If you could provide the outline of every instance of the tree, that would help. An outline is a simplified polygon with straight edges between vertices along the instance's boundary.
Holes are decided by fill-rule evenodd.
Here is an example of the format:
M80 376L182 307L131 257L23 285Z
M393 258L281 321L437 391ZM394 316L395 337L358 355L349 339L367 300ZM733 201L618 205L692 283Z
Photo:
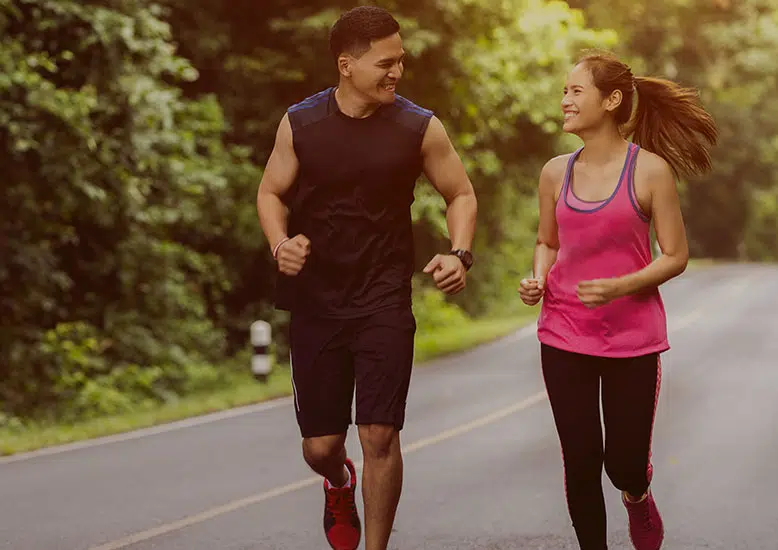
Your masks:
M221 146L223 123L220 107L212 97L186 101L176 83L195 80L197 72L187 61L175 55L169 29L156 5L143 0L92 1L42 0L3 0L0 93L0 156L5 177L0 204L3 264L0 273L0 339L1 397L5 408L16 413L40 408L77 395L89 381L129 365L174 367L168 372L160 372L146 390L151 393L167 391L181 381L180 367L219 357L225 340L208 315L210 308L218 308L227 280L221 258L210 250L207 241L217 239L223 228L217 225L231 215L225 201L228 178L239 178L243 174L231 167L232 154ZM62 388L68 374L74 377Z
M775 87L778 62L774 54L778 45L778 2L774 0L674 0L667 2L640 2L592 0L577 0L573 5L584 9L593 24L617 29L621 38L617 50L633 64L633 70L668 77L700 89L702 100L715 118L721 133L719 146L714 150L714 169L711 175L684 182L684 210L693 255L708 257L733 258L744 256L756 259L775 241L766 239L771 227L759 213L765 210L760 202L771 195L763 190L775 189L776 181L772 168L778 153L774 137L778 131L778 111L772 98Z

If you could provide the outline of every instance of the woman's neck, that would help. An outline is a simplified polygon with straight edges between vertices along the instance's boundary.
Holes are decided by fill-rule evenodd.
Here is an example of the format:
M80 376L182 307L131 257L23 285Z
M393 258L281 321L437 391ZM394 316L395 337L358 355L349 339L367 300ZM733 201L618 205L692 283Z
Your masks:
M580 156L587 164L596 165L605 165L616 159L622 159L628 147L628 143L620 134L617 129L600 129L588 135L581 136L584 142L584 149Z

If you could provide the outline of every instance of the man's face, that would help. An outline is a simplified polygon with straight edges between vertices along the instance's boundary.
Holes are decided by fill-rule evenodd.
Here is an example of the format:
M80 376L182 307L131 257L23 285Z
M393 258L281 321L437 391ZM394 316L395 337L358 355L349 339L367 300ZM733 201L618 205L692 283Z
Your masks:
M401 79L403 71L403 61L405 54L400 35L397 33L388 37L372 42L370 49L359 58L349 58L349 64L351 71L350 77L353 85L356 89L372 101L378 103L389 104L395 102L395 90L397 82Z

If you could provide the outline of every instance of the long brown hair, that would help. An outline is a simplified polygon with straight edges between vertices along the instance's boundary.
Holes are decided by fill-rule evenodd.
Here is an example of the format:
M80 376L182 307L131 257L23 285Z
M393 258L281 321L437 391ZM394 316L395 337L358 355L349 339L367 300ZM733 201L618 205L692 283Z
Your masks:
M628 66L608 52L588 52L577 63L584 63L590 71L595 85L606 96L618 89L622 94L622 101L615 113L615 119L625 137L632 136L633 142L665 159L677 175L699 175L711 170L710 147L717 143L718 131L714 120L701 104L697 91L665 79L649 77L635 77ZM633 99L637 91L637 106L633 115Z

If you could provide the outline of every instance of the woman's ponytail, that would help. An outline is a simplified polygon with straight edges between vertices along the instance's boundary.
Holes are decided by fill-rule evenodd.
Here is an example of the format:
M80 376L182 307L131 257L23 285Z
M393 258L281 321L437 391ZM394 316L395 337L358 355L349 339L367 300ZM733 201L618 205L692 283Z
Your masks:
M632 136L633 142L665 159L677 175L698 175L711 170L710 146L714 146L718 138L718 133L713 117L702 107L697 91L667 80L648 77L634 77L629 67L607 52L597 52L584 55L578 63L584 63L590 71L595 85L606 96L619 89L623 100L615 113L615 120L625 137ZM637 108L633 111L634 92L637 92Z
M701 104L696 90L683 87L669 80L647 77L635 77L634 81L637 94L637 106L634 115L627 125L626 133L632 135L633 142L665 159L671 166L677 175L699 175L711 170L711 157L709 148L717 142L718 133L714 120Z

